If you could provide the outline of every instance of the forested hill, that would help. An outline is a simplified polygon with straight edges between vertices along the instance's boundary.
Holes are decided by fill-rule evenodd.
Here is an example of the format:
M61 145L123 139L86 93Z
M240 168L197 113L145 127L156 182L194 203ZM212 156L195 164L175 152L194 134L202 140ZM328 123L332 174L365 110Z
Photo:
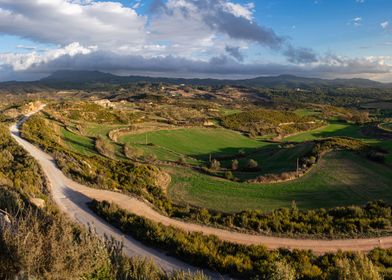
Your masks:
M143 82L177 84L198 85L225 85L248 86L274 88L300 88L329 87L342 87L379 88L392 87L392 84L387 84L365 79L341 79L329 80L313 78L307 78L290 75L283 75L272 77L259 77L251 79L233 80L205 79L192 79L170 78L154 77L132 76L117 76L112 74L95 71L57 71L48 77L41 80L40 82L47 85L53 85L66 83L73 84L92 84L97 83L112 84Z
M18 82L14 82L0 83L0 92L7 89L32 88L53 88L57 89L93 87L100 87L106 85L116 85L143 82L155 83L178 84L212 86L220 86L224 85L269 88L307 89L332 87L337 88L392 88L392 84L387 84L365 79L340 79L330 80L314 78L307 78L288 75L284 75L273 77L259 77L251 79L233 80L205 79L162 78L158 77L128 76L117 76L112 74L95 71L73 71L66 70L55 72L46 78L33 82L26 83Z

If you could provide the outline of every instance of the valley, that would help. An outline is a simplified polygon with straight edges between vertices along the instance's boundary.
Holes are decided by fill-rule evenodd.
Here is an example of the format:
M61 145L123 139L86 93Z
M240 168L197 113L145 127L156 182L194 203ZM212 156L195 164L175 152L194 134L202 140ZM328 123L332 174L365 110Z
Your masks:
M221 99L222 93L214 100L205 100L200 86L196 91L189 85L188 94L181 96L172 93L179 88L173 84L169 91L162 91L162 85L149 85L150 94L142 97L130 93L125 100L123 93L108 98L105 93L67 93L67 96L47 95L27 104L29 116L20 126L20 133L14 125L12 132L16 140L38 161L52 186L51 192L55 204L73 220L82 225L94 224L98 235L109 235L124 242L124 253L128 256L143 256L151 258L166 271L189 269L196 274L199 269L212 278L219 277L211 271L241 278L265 274L265 267L252 262L251 268L239 267L233 268L229 263L235 260L245 262L253 253L255 258L273 257L279 259L279 250L289 250L289 256L297 250L306 255L311 248L309 258L319 264L330 253L354 251L371 254L378 250L389 250L391 241L392 168L389 132L377 125L388 120L382 114L346 106L333 106L322 103L300 106L294 103L276 104L258 100ZM185 239L194 244L212 244L218 264L196 259L193 249L184 243ZM242 88L224 86L227 97L236 92L241 95ZM211 258L211 252L203 251L205 258ZM228 251L227 246L235 246L236 251ZM250 253L250 246L255 246L255 252ZM183 263L174 257L186 258ZM2 114L9 114L6 106ZM173 250L172 245L184 251ZM238 253L245 249L245 256ZM123 234L130 235L125 240Z

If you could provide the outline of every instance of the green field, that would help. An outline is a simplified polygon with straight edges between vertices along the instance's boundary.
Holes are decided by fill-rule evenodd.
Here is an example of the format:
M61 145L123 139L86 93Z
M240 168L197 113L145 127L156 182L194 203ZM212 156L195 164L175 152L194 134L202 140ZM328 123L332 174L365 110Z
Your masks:
M300 142L312 140L329 137L333 137L342 136L356 138L364 138L360 131L361 127L357 125L353 124L346 123L344 122L334 121L325 126L321 127L317 129L305 132L288 137L285 138L284 141Z
M302 117L310 116L313 116L320 115L320 112L314 111L316 110L308 109L298 109L293 112Z
M258 172L245 172L241 171L233 172L234 176L239 179L244 180L254 178L261 175L271 173L278 174L283 172L292 171L296 170L297 159L300 158L310 151L314 145L311 143L303 143L295 145L296 146L292 145L288 147L281 147L277 144L270 144L244 157L238 159L240 168L244 168L249 160L252 159L257 161L261 170ZM231 160L221 161L222 167L229 168L231 167Z
M311 172L299 179L285 183L269 184L255 184L237 183L209 176L184 169L168 169L172 176L172 183L168 191L169 196L178 203L188 203L202 207L229 212L251 209L271 210L281 207L290 207L292 200L296 202L299 208L306 209L325 207L333 207L342 205L363 204L372 200L382 199L392 203L392 171L390 167L372 162L348 152L338 152L327 154ZM368 179L377 177L377 181Z
M101 136L108 139L108 135L110 131L121 128L126 127L125 125L115 125L103 124L92 123L85 125L84 130L86 135L93 137Z
M93 140L87 137L76 134L71 132L64 128L61 128L61 134L63 142L67 145L70 150L74 151L83 155L91 155L96 154L96 153Z
M120 142L141 148L149 152L153 152L159 159L166 160L176 160L182 155L189 156L204 161L208 159L211 153L212 157L219 156L224 156L235 155L241 150L248 151L268 145L266 143L248 138L239 133L224 129L190 128L186 129L168 130L162 130L139 134L130 134L119 138ZM147 137L147 143L152 143L149 145L145 145Z

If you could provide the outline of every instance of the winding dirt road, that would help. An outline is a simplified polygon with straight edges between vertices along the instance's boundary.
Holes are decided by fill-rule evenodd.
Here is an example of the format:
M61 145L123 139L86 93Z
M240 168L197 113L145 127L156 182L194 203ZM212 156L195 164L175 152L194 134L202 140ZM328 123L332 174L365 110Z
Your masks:
M215 235L223 240L236 243L248 245L263 245L270 249L284 248L293 249L313 250L316 254L320 254L328 252L335 252L339 250L348 251L356 251L367 252L377 247L386 248L392 247L392 236L388 237L364 239L326 240L296 239L272 237L234 232L226 230L179 221L160 214L154 210L147 204L135 198L119 193L110 191L94 189L85 186L75 182L66 177L56 166L52 156L44 152L20 137L18 128L15 124L11 129L12 135L18 143L36 159L40 163L52 186L52 193L54 200L64 212L68 214L73 218L83 224L94 224L98 232L113 236L124 241L128 255L141 255L151 257L157 261L161 266L167 269L194 269L177 260L168 257L154 250L148 248L133 239L129 237L124 237L119 231L108 225L94 215L86 206L86 202L92 199L110 201L135 214L168 226L173 226L189 232L201 232L207 235Z
M181 270L194 272L200 271L214 279L224 279L221 275L208 271L198 269L177 259L171 257L159 251L146 246L129 236L124 235L121 231L110 225L102 219L97 216L87 207L86 203L91 201L92 198L102 199L112 201L123 205L128 203L126 202L127 196L117 196L116 193L97 191L89 188L73 181L68 178L58 169L52 156L44 152L24 139L20 137L19 127L28 117L43 109L44 105L41 108L28 114L16 125L14 125L10 128L12 137L39 163L48 179L51 187L51 192L53 199L57 206L73 220L78 223L85 226L94 228L96 233L103 238L108 237L112 237L116 240L122 242L124 247L123 250L128 257L139 256L151 259L165 271ZM127 202L131 204L135 201L131 199ZM116 198L113 200L109 199L112 195Z

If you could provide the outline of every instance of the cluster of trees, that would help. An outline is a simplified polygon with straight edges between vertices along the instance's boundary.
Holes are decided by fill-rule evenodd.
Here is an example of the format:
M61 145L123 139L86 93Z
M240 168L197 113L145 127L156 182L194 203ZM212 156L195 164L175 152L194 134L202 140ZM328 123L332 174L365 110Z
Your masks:
M321 112L323 118L326 119L330 119L334 117L342 121L359 124L363 124L369 122L370 120L370 116L368 112L366 111L362 111L350 108L339 107L328 105L321 105L318 107Z
M355 152L360 154L366 157L371 160L383 163L385 160L385 155L389 152L380 147L368 145L360 140L355 139L347 137L335 137L319 140L315 140L315 145L313 149L306 155L301 159L301 163L306 166L312 165L315 161L317 162L322 155L326 152L334 150L346 150Z
M159 248L194 265L204 267L243 279L367 279L372 280L381 279L379 269L386 278L392 277L388 269L392 264L392 250L384 250L378 249L371 252L368 257L352 253L326 254L322 256L316 256L309 251L295 250L291 251L283 249L271 251L262 246L245 246L222 241L213 236L206 236L200 233L188 233L179 229L158 224L144 218L129 213L110 203L94 201L88 206L100 216L123 231L146 244ZM372 259L376 263L377 267L373 264Z
M321 122L310 116L302 117L292 112L279 110L258 109L234 114L222 117L222 125L230 129L247 133L252 136L275 134L281 135L285 135L296 132L312 129L320 126Z
M315 104L328 104L341 107L356 107L362 104L375 101L390 100L392 95L392 89L372 88L371 90L368 88L357 88L359 87L352 88L316 87L309 90L284 89L274 88L259 88L254 91L258 91L259 95L277 104L299 104L299 105L312 103Z
M207 167L203 167L202 170L207 173L209 174L218 175L217 171L218 172L223 171L225 172L221 174L227 179L230 180L238 181L239 179L234 177L233 172L237 171L254 172L259 172L261 169L261 165L260 167L259 162L253 159L249 159L247 160L245 165L241 167L239 166L239 162L236 158L231 161L231 165L230 168L221 168L221 163L218 159L213 159L208 163Z

